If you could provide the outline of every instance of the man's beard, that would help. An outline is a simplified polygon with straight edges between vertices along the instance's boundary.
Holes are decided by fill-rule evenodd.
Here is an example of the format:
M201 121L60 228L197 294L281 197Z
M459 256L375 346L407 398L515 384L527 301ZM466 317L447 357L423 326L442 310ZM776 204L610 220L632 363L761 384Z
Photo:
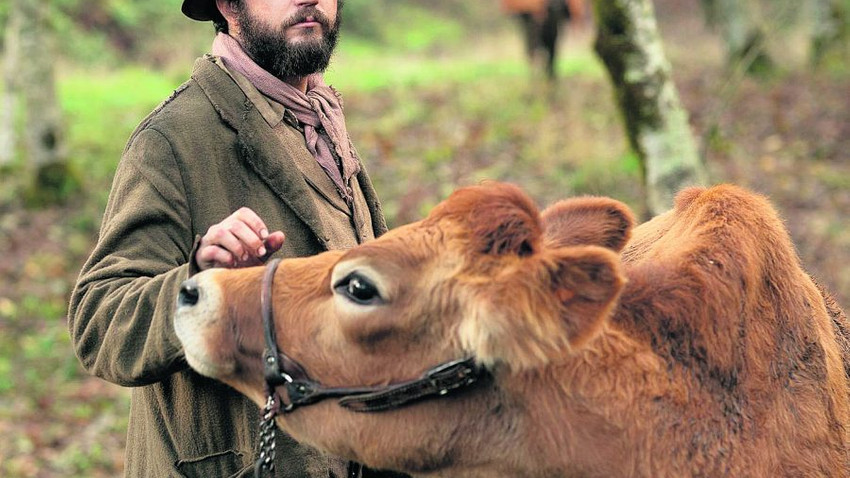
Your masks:
M241 32L242 45L248 55L261 67L282 80L304 77L317 72L323 72L327 67L338 40L341 16L339 8L333 27L327 16L313 8L307 8L286 21L279 27L268 26L249 14L244 5L237 13ZM298 23L304 22L311 15L322 27L322 37L317 40L310 39L293 42L287 40L285 34L288 28Z

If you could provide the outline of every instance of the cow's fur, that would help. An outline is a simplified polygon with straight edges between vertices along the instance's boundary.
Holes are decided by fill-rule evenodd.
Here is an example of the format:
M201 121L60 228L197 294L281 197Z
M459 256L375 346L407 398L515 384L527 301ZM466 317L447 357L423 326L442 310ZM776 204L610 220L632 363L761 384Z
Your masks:
M493 373L493 381L474 390L381 413L351 413L329 400L278 418L278 424L298 439L322 450L379 468L395 469L421 476L484 477L849 476L848 320L836 303L818 288L803 270L782 222L766 199L732 185L680 192L673 210L633 229L633 216L624 204L605 198L567 199L539 213L529 199L514 186L490 184L459 190L422 220L348 251L284 261L276 275L274 298L279 345L317 380L329 385L376 385L412 379L437 363L471 354ZM201 372L230 384L260 404L264 403L261 354L263 348L258 296L263 268L202 272L194 280L202 295L199 305L179 308L175 325L190 364ZM345 297L345 278L353 271L375 284L382 300L366 306Z

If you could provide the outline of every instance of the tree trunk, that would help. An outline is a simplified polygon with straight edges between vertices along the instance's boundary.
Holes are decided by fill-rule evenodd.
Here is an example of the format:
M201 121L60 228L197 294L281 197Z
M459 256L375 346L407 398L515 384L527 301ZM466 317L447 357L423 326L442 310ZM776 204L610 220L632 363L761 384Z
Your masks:
M699 158L686 113L680 103L677 91L670 77L670 65L665 56L656 23L651 0L593 0L598 26L595 48L611 76L616 99L623 114L630 145L640 158L643 166L647 212L653 216L672 207L674 195L685 186L705 184L707 175Z
M59 156L60 120L60 112L56 97L53 65L56 58L52 42L52 37L48 22L48 2L33 2L29 0L12 0L12 8L11 15L19 18L12 24L18 26L17 36L18 58L27 60L17 62L17 72L20 96L25 108L23 139L29 164L37 170L47 165L64 160Z
M774 70L774 63L765 49L766 34L765 27L758 19L762 17L758 2L753 0L701 0L707 24L717 29L726 44L727 56L727 65L731 68L743 67L745 72L757 75L768 75Z
M5 77L10 96L4 100L13 104L6 114L11 114L12 144L21 144L26 173L31 180L23 194L28 203L36 206L63 200L77 185L69 170L62 142L61 114L57 99L54 74L55 52L48 14L51 3L28 0L11 0L6 41ZM20 141L15 141L16 133L20 135Z
M2 90L0 90L0 169L4 169L10 166L14 158L14 154L16 150L15 135L15 119L17 87L14 74L17 67L17 54L19 50L17 46L17 36L15 32L20 28L12 23L16 20L14 16L6 21L3 43L4 47L2 65Z
M839 62L847 61L850 57L850 1L844 0L812 0L811 6L813 15L812 29L811 60L814 67L819 67L825 64L829 58L833 58Z

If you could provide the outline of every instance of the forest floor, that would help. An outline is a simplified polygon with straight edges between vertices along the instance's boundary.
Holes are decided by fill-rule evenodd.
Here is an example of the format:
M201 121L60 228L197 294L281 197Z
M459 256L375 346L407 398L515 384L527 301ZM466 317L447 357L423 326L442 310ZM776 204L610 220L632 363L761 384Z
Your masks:
M639 168L627 148L606 77L598 66L576 72L564 70L554 89L527 75L505 75L344 92L351 133L384 200L390 222L395 226L419 218L456 186L487 178L513 181L526 188L541 205L572 194L605 194L621 199L642 214ZM64 308L77 273L93 243L103 205L105 182L94 183L101 191L44 211L21 208L5 178L0 184L0 354L0 442L0 475L13 477L112 476L121 475L129 401L129 391L85 375L80 369L67 338ZM850 140L850 76L846 73L813 73L804 68L790 68L769 80L730 81L723 68L717 40L671 1L670 10L659 14L680 97L691 116L692 129L701 141L713 182L733 182L767 195L784 218L806 268L847 307L850 302ZM578 64L592 56L590 32L575 31L565 42L564 61ZM518 41L512 37L485 47L488 55L508 55L523 61ZM474 45L467 53L475 57Z

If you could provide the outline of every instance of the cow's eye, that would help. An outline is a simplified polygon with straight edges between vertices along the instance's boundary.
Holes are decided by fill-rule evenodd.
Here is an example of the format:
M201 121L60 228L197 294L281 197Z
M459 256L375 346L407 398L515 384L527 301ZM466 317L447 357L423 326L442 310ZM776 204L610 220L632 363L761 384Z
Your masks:
M334 287L336 291L356 303L365 305L369 305L381 303L382 299L375 285L369 279L358 273L356 272L350 274L338 282Z

